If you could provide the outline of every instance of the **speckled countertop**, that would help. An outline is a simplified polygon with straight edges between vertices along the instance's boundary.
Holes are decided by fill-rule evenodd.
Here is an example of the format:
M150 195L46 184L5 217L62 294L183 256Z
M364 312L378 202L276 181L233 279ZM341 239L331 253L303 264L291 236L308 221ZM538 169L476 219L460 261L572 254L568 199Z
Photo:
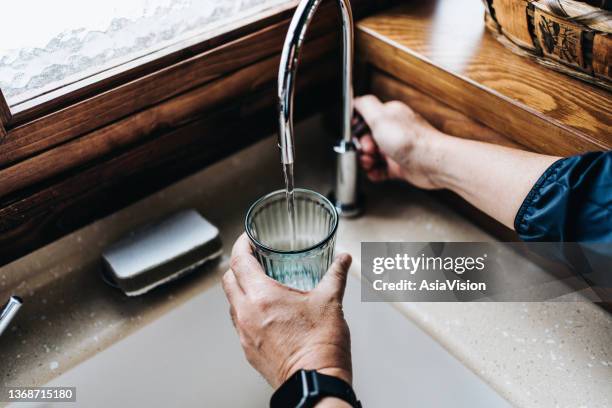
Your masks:
M0 269L0 300L14 293L24 296L25 304L11 327L0 339L0 384L27 386L42 385L219 282L220 277L227 267L227 255L233 241L242 231L242 221L248 205L261 195L279 187L281 182L273 141L268 139L110 216L80 230ZM560 303L398 303L394 305L515 406L526 407L607 407L612 405L612 316L589 302L564 302ZM226 247L226 255L219 263L140 298L129 299L101 283L99 275L99 257L102 249L133 228L183 208L196 208L220 228ZM358 265L360 241L492 241L490 236L426 194L397 183L368 187L366 215L356 220L342 221L338 236L338 250L352 253ZM331 141L312 136L321 131L315 121L305 125L311 135L298 140L299 157L309 157L298 169L298 185L324 191L329 187L331 158L320 152L328 152ZM351 268L357 275L360 268Z
M445 303L394 303L395 307L441 344L515 406L528 407L612 407L612 315L588 301L555 302ZM342 225L340 236L359 236L361 241L397 241L416 242L461 241L484 242L491 241L492 237L436 202L428 202L425 212L417 202L407 203L402 191L397 190L387 192L384 199L372 204L367 216ZM360 261L360 242L341 238L342 249L353 254L355 263ZM413 192L412 199L421 199Z

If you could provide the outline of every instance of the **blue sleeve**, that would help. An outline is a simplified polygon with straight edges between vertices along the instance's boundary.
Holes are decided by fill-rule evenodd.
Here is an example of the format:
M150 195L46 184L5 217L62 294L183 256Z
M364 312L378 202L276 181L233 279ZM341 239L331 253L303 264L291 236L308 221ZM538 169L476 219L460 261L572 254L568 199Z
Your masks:
M595 152L563 159L556 162L541 176L524 201L515 218L515 229L523 241L552 242L612 242L612 151L607 152Z

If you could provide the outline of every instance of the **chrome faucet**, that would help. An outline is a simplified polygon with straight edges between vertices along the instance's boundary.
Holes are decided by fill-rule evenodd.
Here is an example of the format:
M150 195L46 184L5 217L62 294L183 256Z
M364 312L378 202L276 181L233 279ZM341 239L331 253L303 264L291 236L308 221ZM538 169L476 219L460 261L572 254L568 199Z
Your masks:
M0 311L0 336L4 332L17 313L23 302L22 299L16 296L11 296L6 304Z
M334 148L337 156L336 183L333 200L339 215L347 217L357 216L360 212L357 184L358 179L357 146L351 135L351 122L353 114L353 55L354 51L353 40L353 21L352 12L349 0L336 0L340 8L342 18L343 60L343 121L342 138ZM291 22L282 53L279 71L278 84L279 112L279 146L281 150L281 160L285 168L293 166L295 153L294 146L293 111L296 73L300 60L301 48L303 44L306 32L322 0L302 0L299 4Z

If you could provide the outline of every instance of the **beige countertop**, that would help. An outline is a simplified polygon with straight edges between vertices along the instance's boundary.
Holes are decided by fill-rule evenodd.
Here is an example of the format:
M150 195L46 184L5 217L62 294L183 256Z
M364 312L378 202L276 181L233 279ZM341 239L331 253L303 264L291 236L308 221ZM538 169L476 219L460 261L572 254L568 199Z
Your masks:
M14 293L24 297L24 305L11 328L0 338L0 373L3 385L35 386L46 383L211 288L217 287L221 275L227 267L227 257L233 241L243 230L242 221L249 204L260 196L281 186L280 168L273 140L267 139L250 148L177 183L135 204L90 225L0 269L0 300ZM612 405L612 317L591 303L583 302L557 303L399 303L393 305L509 401L518 406L603 407ZM137 299L128 299L100 282L99 259L102 249L135 227L184 208L195 208L220 229L227 253L220 263ZM490 236L429 195L400 184L368 186L366 212L362 218L341 221L338 238L338 250L351 252L358 266L361 241L492 241ZM318 124L308 123L311 135L298 137L297 185L325 192L331 179L329 150L330 141L312 135L319 132ZM351 268L356 277L360 268Z
M524 407L612 407L612 315L592 303L584 301L554 302L441 303L415 302L394 303L395 307L430 335L514 405ZM486 242L493 238L440 204L421 197L416 191L409 198L400 190L379 193L380 200L371 204L365 217L343 224L340 236L358 236L358 240L340 239L342 249L353 254L355 262L359 262L360 241L421 242L455 241ZM510 258L510 262L530 262Z

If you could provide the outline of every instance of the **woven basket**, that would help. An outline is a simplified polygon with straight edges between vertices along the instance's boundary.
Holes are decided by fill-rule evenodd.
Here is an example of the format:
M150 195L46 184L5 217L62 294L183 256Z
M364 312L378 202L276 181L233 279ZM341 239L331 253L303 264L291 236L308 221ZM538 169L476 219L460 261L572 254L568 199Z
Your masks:
M586 1L564 0L484 0L486 8L486 20L488 29L493 33L499 41L517 53L531 57L550 68L557 70L612 91L612 11L612 0L590 0Z

